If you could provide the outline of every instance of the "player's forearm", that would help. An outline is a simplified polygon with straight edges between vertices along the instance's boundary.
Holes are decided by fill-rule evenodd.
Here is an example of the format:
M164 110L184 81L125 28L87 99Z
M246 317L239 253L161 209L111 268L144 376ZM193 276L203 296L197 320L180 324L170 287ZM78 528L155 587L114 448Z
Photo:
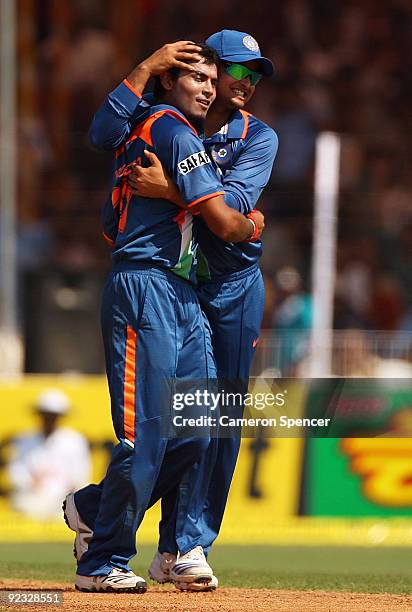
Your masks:
M190 62L194 61L196 62L202 59L198 54L200 47L190 41L176 41L178 42L166 44L157 50L144 60L128 75L127 80L133 88L137 89L139 92L143 92L149 79L154 76L159 75L173 68L186 69L190 69Z
M250 239L254 231L254 227L251 221L236 211L231 209L222 202L217 205L209 206L205 205L199 208L200 215L213 233L226 242L241 242ZM223 198L213 198L214 202Z
M153 76L150 68L145 62L141 62L137 67L132 70L132 72L125 78L128 82L133 88L139 92L143 92L151 76Z
M251 238L254 231L254 227L249 219L248 219L236 211L232 210L223 230L223 237L221 237L224 241L236 243L245 241Z
M168 188L168 199L174 203L176 205L181 208L186 209L189 207L183 199L179 190L174 182L170 180L170 184Z

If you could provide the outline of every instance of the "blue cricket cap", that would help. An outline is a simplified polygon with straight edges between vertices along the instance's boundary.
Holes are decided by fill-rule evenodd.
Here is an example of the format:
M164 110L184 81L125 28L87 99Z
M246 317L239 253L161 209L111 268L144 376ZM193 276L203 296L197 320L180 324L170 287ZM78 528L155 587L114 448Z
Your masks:
M219 32L213 34L204 42L209 46L215 50L221 60L236 63L241 63L254 60L259 62L259 72L265 76L272 76L274 70L274 66L270 59L263 57L260 52L259 46L256 40L248 33L225 29Z

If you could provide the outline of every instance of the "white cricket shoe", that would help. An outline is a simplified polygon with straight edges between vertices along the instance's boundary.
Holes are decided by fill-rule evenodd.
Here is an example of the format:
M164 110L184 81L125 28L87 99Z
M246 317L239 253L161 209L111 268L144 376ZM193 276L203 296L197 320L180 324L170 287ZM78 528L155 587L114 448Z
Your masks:
M156 581L159 583L163 583L172 582L170 575L170 571L172 567L176 564L177 559L176 555L167 552L161 553L157 551L148 570L148 574L151 579Z
M189 582L175 581L174 583L176 588L182 591L215 591L218 587L218 581L217 577L213 575L211 580L209 583L201 582Z
M89 544L93 535L93 531L83 521L76 507L74 499L74 493L69 493L63 502L62 508L65 521L69 528L76 533L73 551L74 556L78 562L84 553L88 550Z
M91 576L87 576L76 574L75 587L77 590L85 592L122 592L145 593L147 589L147 585L144 579L130 571L113 568L108 575Z
M207 584L212 581L213 572L207 561L201 546L198 546L187 553L183 555L179 554L177 562L170 571L171 578L175 584L180 583L188 584L193 582Z

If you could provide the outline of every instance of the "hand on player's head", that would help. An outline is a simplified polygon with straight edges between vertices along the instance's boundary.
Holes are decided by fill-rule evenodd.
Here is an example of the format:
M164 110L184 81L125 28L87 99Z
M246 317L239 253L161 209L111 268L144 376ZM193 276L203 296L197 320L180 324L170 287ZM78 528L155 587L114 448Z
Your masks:
M163 73L173 68L184 70L190 70L192 63L201 61L201 57L198 53L202 48L191 41L180 41L166 44L156 51L143 62L144 65L149 71L152 77Z

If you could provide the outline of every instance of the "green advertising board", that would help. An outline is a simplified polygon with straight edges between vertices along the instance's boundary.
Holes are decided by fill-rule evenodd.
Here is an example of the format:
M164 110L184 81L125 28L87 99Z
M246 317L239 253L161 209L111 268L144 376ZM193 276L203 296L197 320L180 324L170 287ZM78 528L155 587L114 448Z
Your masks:
M326 394L321 381L315 382L309 394L305 414L311 415L326 411L333 420L327 438L311 437L305 440L305 456L301 495L301 514L315 516L352 517L412 517L412 389L410 380L345 379L336 393ZM328 405L323 405L327 397Z

